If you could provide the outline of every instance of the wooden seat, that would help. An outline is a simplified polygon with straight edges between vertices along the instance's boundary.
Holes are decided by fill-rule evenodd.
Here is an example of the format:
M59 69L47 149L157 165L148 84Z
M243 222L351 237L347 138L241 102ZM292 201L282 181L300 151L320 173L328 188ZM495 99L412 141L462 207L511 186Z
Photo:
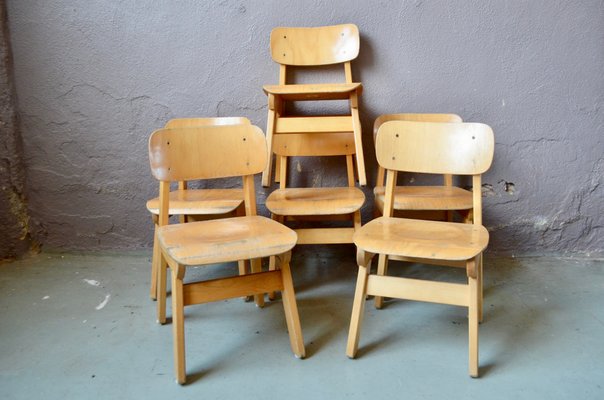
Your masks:
M366 185L366 180L358 106L358 98L362 90L361 84L352 82L351 61L359 55L359 32L355 24L340 25L308 28L278 27L271 32L270 43L272 59L280 65L279 85L265 85L263 88L268 97L267 139L269 150L269 162L262 176L262 186L270 186L272 171L272 156L275 152L275 141L279 135L319 133L350 133L354 150L351 154L355 156L358 170L358 180L362 186ZM294 68L307 68L341 63L344 67L345 82L306 84L296 84L288 81L288 71ZM325 101L327 100L348 100L350 113L346 115L297 115L294 108L285 106L287 102L300 101ZM276 166L275 182L279 182L281 178L280 169L288 167L277 161Z
M362 191L355 187L329 187L327 188L295 188L277 189L270 195L266 202L267 208L277 215L298 216L350 214L359 210L365 201L365 197Z
M215 220L189 223L184 226L176 225L168 225L162 229L161 244L170 258L181 264L192 265L204 265L228 262L233 260L254 259L284 253L292 249L296 243L296 235L292 230L277 222L260 216L246 216Z
M191 305L249 295L254 295L259 306L263 303L263 293L281 290L287 326L292 350L297 357L304 358L305 352L289 264L292 249L296 242L296 234L288 228L270 219L256 215L256 203L254 187L254 174L260 173L264 168L268 159L265 137L260 129L251 125L226 125L173 129L162 129L154 132L149 139L149 156L152 173L160 182L159 225L157 231L157 243L160 251L159 274L164 275L168 265L171 272L175 372L177 382L183 384L186 379L184 329L184 307ZM170 182L200 179L235 177L243 177L243 187L245 216L171 225L167 224L170 207ZM183 283L187 266L212 264L239 261L251 258L251 273L198 282ZM278 262L273 271L261 272L261 257L274 257ZM158 296L165 296L165 287L159 287Z
M419 219L447 220L452 222L455 211L467 222L471 222L472 216L472 192L453 185L453 176L449 174L443 174L443 185L437 186L395 186L393 209L396 216ZM374 143L378 131L381 125L386 122L391 121L441 122L446 123L462 122L461 117L455 114L421 113L399 113L397 114L387 114L379 116L374 123ZM378 170L374 195L374 213L375 217L383 216L385 187L385 169L378 165ZM378 263L378 275L387 275L388 260L385 255L380 255ZM381 296L375 296L374 303L376 308L381 308L384 300Z
M478 327L482 289L482 251L487 247L489 236L487 230L482 226L481 199L481 176L491 165L494 148L494 137L491 129L484 124L390 121L381 125L378 131L376 143L376 153L378 162L387 172L384 206L384 216L370 222L357 231L353 237L357 250L357 262L359 267L346 354L353 359L357 352L366 295L381 296L454 305L468 307L469 343L469 372L472 377L478 377ZM474 218L471 224L443 221L432 221L397 218L393 216L394 195L398 171L418 173L472 175L472 193ZM467 284L454 283L370 274L370 263L375 254L385 255L419 263L457 266L462 265L466 270Z
M170 204L169 215L178 215L181 223L200 219L217 218L226 216L243 215L243 191L239 189L188 189L186 181L180 181L177 190L170 192ZM159 197L148 200L146 206L152 217L154 225L154 239L151 274L150 297L155 301L158 297L158 280L166 281L166 276L158 277L159 251L156 234L159 222ZM251 124L246 117L217 117L215 118L179 118L170 120L166 123L165 128L184 128L188 127ZM158 319L164 318L160 315L165 315L165 301L160 301L158 305ZM244 274L248 268L245 261L241 261L239 265L240 273ZM165 296L160 298L165 299Z

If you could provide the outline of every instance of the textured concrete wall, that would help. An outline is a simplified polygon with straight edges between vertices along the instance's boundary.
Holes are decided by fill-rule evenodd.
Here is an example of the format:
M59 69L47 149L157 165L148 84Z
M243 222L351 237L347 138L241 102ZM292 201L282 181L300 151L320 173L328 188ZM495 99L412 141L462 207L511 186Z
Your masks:
M244 115L263 128L266 122L266 101L261 85L276 82L278 69L268 55L269 30L278 25L311 26L351 22L358 25L362 36L360 57L353 65L355 79L364 83L361 108L370 184L374 183L375 161L371 139L371 124L378 114L396 112L455 112L466 120L489 123L496 132L496 159L485 179L485 221L492 233L491 251L516 254L601 252L604 247L602 201L603 197L604 65L604 2L599 0L576 2L545 0L521 1L282 1L119 1L7 1L26 160L31 218L37 223L36 238L48 247L77 249L132 248L150 245L151 225L143 203L157 191L148 169L146 142L149 133L171 117ZM326 185L338 178L318 173L320 163L301 166L304 180ZM267 192L260 190L261 202Z
M14 258L23 254L30 248L31 244L29 233L29 220L24 191L25 176L22 159L23 153L17 117L15 110L16 101L12 73L12 61L4 0L0 0L0 260Z

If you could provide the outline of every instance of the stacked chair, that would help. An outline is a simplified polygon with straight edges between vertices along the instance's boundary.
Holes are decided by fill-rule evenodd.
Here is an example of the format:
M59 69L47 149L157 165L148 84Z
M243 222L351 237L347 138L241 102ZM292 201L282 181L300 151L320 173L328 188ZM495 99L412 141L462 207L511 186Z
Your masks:
M262 182L263 186L270 186L272 171L272 157L277 147L284 145L284 140L291 141L293 145L305 146L310 136L316 136L317 143L324 141L331 143L336 140L325 135L336 133L341 140L345 140L354 147L348 150L348 154L355 155L358 171L358 179L362 187L366 184L366 178L361 137L361 126L359 116L359 98L362 88L361 83L353 83L351 63L358 55L360 41L358 28L352 24L307 28L280 27L272 30L270 37L270 47L272 59L279 64L279 85L265 85L264 90L268 97L267 140L270 153L268 165L263 173ZM288 77L297 69L313 69L330 65L343 65L344 83L290 84ZM349 112L345 115L299 115L293 107L288 108L287 103L301 101L305 102L326 101L345 100L349 102ZM286 168L277 162L278 172ZM276 182L281 178L282 173L276 173Z

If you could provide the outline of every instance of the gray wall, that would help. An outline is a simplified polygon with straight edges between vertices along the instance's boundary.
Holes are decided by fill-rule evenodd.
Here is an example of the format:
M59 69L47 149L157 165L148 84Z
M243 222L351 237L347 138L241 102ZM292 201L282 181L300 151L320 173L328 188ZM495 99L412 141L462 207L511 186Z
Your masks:
M8 28L6 21L6 9L4 1L0 0L0 260L18 257L28 251L32 244L29 234L29 220L24 188L25 178L22 156L23 155L21 138L18 126L17 114L15 109L16 101L14 83L12 72L12 60Z
M278 69L269 57L268 42L270 30L276 26L311 26L353 22L361 31L361 54L353 66L353 76L364 84L361 108L370 185L376 180L371 131L372 122L379 114L398 112L455 112L467 120L491 124L496 134L496 159L485 179L485 222L492 234L491 251L502 254L601 253L604 247L602 206L604 162L604 2L600 0L574 2L547 0L519 1L202 1L40 1L8 0L8 8L19 110L21 115L32 235L47 248L78 249L140 248L151 244L151 222L143 204L158 191L148 169L146 143L149 133L172 117L245 115L264 129L266 121L266 99L261 85L276 82ZM317 178L319 163L312 163L301 168L309 180ZM365 216L370 216L371 198L369 189ZM268 190L259 190L261 207Z

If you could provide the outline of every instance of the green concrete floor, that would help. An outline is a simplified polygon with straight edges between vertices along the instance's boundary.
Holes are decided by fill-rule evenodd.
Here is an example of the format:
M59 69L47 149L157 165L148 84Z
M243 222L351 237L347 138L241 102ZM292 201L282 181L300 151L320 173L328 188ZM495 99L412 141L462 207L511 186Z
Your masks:
M291 354L280 300L269 302L263 310L237 299L186 309L187 386L178 386L173 379L171 325L161 326L155 323L155 304L148 296L150 252L119 255L42 254L0 266L0 399L289 399L487 398L492 399L604 399L604 261L586 258L487 258L485 265L485 320L480 329L480 379L467 376L467 326L464 308L423 303L389 300L382 311L367 305L358 358L350 361L344 354L356 275L353 247L342 246L336 250L316 249L295 254L292 264L307 357L300 361ZM432 276L446 280L463 279L463 271L437 267L405 266L391 267L391 272L414 276ZM191 275L212 276L218 268L193 269ZM233 265L221 268L236 271Z

